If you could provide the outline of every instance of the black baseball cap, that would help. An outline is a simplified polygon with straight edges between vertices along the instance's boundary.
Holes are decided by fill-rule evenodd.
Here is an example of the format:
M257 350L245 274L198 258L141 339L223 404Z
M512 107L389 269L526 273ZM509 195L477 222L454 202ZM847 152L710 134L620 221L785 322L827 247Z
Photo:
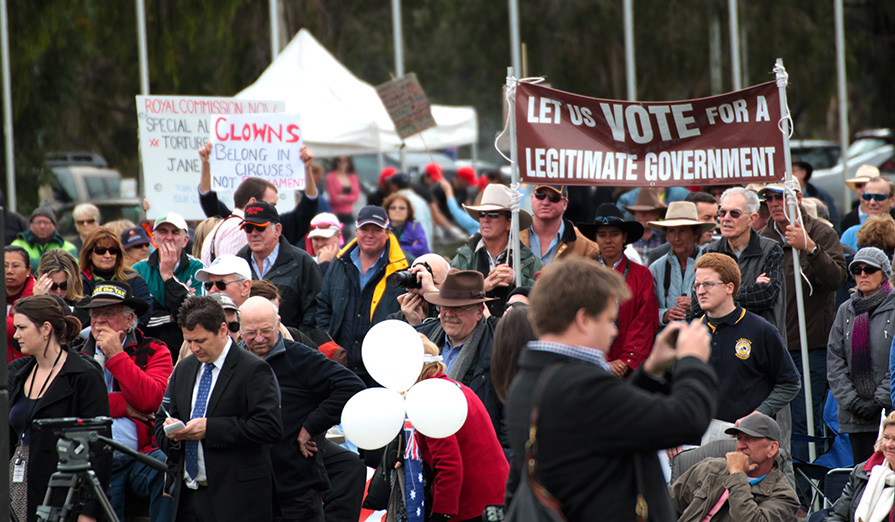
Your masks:
M128 229L127 229L121 233L120 239L124 248L127 249L151 243L151 240L143 227L133 227Z
M246 206L244 212L244 222L240 225L242 229L248 224L265 227L273 223L280 223L280 218L278 212L275 207L264 201L257 201Z
M567 186L563 185L540 184L536 186L534 190L536 191L542 188L550 189L563 196L568 196L568 190Z
M780 443L781 437L779 426L774 419L761 413L753 413L741 420L738 426L732 427L725 430L725 434L735 435L742 433L759 438L766 438Z
M362 208L359 212L356 221L356 228L359 228L366 224L372 223L382 228L389 228L390 224L386 211L382 207L369 205Z

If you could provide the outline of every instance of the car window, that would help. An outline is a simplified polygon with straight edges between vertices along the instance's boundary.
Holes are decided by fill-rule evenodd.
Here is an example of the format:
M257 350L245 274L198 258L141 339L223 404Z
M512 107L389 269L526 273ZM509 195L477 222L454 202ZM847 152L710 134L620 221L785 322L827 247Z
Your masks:
M86 176L83 178L87 191L87 195L90 200L99 199L104 199L109 198L108 189L105 182L106 178L94 176Z
M848 149L848 154L849 158L862 154L883 146L887 144L886 140L875 138L863 138L857 140L850 145Z
M71 171L66 168L54 168L53 170L56 175L56 179L57 183L53 186L56 199L62 202L66 202L77 201L77 191Z

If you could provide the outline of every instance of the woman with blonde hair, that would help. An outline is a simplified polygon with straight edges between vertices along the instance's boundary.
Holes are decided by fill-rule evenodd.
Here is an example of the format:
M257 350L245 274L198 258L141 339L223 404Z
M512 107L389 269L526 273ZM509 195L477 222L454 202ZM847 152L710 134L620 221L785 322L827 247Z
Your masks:
M224 220L219 217L211 217L202 221L196 226L194 234L192 250L192 255L198 259L202 259L202 248L205 241L209 234L217 224Z
M433 470L431 514L428 521L479 521L487 505L503 505L509 466L492 424L490 416L478 396L468 387L447 377L438 349L429 339L421 335L425 350L425 363L417 382L427 379L442 379L458 386L466 399L468 411L464 424L453 436L437 439L416 433L423 461ZM432 408L438 408L438 404L432 404Z
M887 415L883 421L881 432L869 459L856 465L842 494L833 506L831 514L826 520L836 522L852 522L860 520L867 522L879 522L889 519L895 497L895 411Z
M77 261L72 254L62 249L51 249L41 256L37 272L38 278L34 286L33 295L53 294L61 298L72 308L76 317L85 325L89 325L89 314L75 307L84 298L83 291L83 286L80 275Z

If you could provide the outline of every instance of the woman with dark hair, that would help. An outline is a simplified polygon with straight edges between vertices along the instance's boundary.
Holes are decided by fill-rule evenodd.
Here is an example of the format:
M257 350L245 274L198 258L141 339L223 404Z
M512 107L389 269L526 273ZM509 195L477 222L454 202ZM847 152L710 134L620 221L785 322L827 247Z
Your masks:
M56 445L58 438L52 430L33 429L32 422L36 419L67 417L87 418L110 415L107 390L100 367L66 345L80 333L81 322L73 316L66 316L59 300L51 294L21 298L13 307L15 331L15 338L19 343L23 354L30 356L13 362L9 367L9 384L10 496L12 508L20 521L36 521L36 507L42 504L50 476L56 470L57 456ZM106 452L91 453L91 463L104 488L108 488L111 471L111 455ZM78 516L78 522L94 521L101 512L99 502L84 495L85 504Z
M131 286L134 296L146 302L149 306L147 312L139 317L139 326L144 328L152 314L152 300L148 287L143 277L124 263L124 250L118 234L104 227L99 227L88 235L80 254L81 278L85 295L91 295L97 283L105 280L126 282Z
M528 316L528 307L514 307L505 313L499 321L495 330L492 352L491 365L491 375L495 391L501 401L506 402L507 393L511 382L518 370L518 360L521 353L529 341L537 340Z
M342 223L350 226L354 225L353 205L359 200L360 186L354 167L352 159L347 156L340 156L334 160L333 170L325 175L324 182L325 188L332 211Z
M33 295L33 291L36 280L31 273L30 257L26 250L19 246L7 246L4 253L5 259L5 273L6 295L8 313L7 322L7 341L8 363L23 356L13 341L14 328L13 321L12 306L21 298Z
M89 324L89 315L86 311L76 308L76 304L83 300L83 286L78 267L78 263L72 254L62 249L51 249L41 256L37 272L38 278L33 290L33 295L43 295L50 294L55 295L63 299L69 307L73 308L75 316L85 325Z
M399 241L400 246L403 252L416 258L430 252L425 230L421 223L415 222L413 208L409 199L404 195L396 193L385 198L382 206L387 212L392 232Z

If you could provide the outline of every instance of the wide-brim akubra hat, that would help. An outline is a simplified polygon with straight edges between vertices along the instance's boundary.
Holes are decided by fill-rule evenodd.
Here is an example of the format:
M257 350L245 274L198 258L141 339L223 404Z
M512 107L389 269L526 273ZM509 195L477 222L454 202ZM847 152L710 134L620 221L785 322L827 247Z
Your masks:
M633 243L643 237L644 227L638 222L625 220L621 210L615 204L609 203L603 203L597 210L595 219L593 223L578 223L575 225L584 236L595 241L597 232L600 227L609 226L617 227L626 233L626 237L625 244Z
M657 189L649 188L641 188L636 197L634 204L629 206L625 206L625 209L630 212L641 211L663 211L668 207L665 203L661 201L659 192Z
M857 170L854 178L846 179L845 184L853 191L857 190L856 184L860 183L865 184L869 181L874 178L880 177L880 169L874 166L865 164L860 166Z
M468 206L464 204L462 206L471 217L477 221L479 220L479 212L498 211L512 212L512 192L510 188L504 185L491 183L483 191L482 198L479 205ZM532 222L532 217L530 213L520 208L519 213L519 226L521 231L531 226Z
M423 295L426 301L437 306L459 307L494 300L485 296L484 287L484 277L480 272L471 270L465 271L451 268L439 290L427 292Z
M699 227L701 233L707 232L715 229L716 224L713 222L701 222L697 219L698 215L698 211L694 203L686 201L677 201L669 204L664 220L660 221L651 221L646 224L651 228L663 232L670 227L679 227L694 226Z
M128 283L120 281L104 281L97 284L91 295L80 302L76 307L82 309L89 309L107 306L122 305L133 309L138 317L147 312L150 305L141 299L134 296L131 288Z

